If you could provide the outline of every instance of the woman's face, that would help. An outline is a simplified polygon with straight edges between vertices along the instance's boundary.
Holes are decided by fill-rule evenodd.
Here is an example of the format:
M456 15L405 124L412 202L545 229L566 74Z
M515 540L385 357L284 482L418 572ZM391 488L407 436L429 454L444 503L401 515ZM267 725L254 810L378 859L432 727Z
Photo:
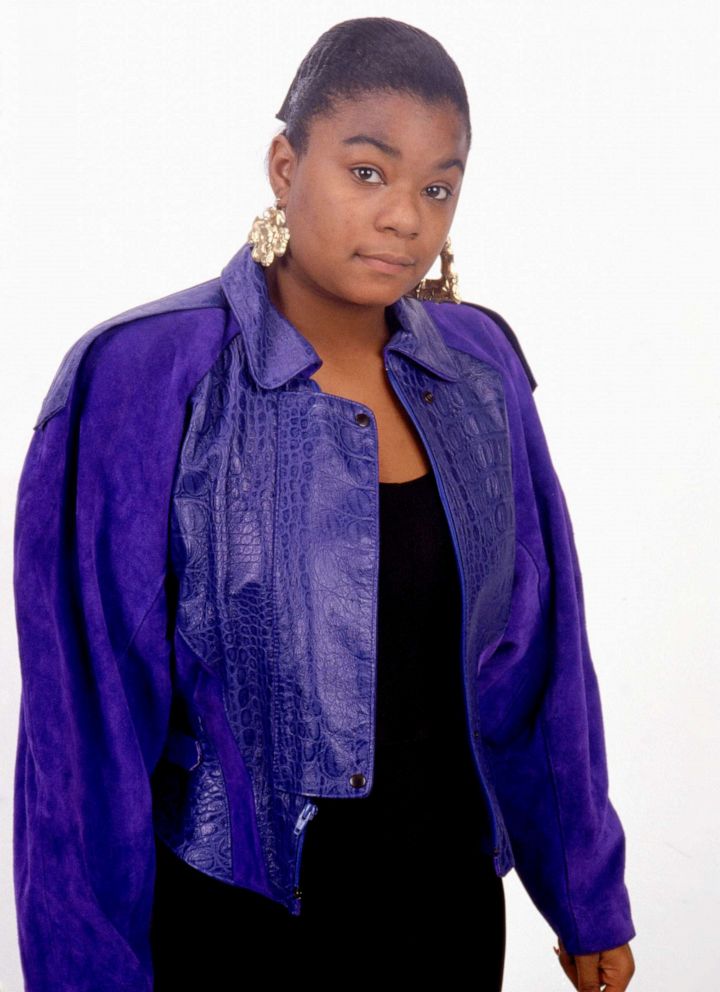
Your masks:
M453 105L432 105L406 95L381 93L341 102L333 115L314 119L310 130L308 153L298 161L284 136L274 138L270 158L270 179L284 206L291 241L279 264L290 276L325 296L367 305L388 305L413 289L432 267L448 235L457 206L468 150L465 123ZM387 265L367 259L381 252L401 259L407 264Z

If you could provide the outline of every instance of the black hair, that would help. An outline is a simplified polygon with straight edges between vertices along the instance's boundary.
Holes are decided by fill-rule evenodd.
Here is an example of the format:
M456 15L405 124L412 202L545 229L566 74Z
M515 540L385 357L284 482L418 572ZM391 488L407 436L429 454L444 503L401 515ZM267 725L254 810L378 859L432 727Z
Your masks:
M339 100L378 91L406 93L434 104L449 102L455 106L465 121L469 149L472 136L467 92L458 67L438 41L421 29L400 21L384 17L366 17L341 21L322 34L301 62L281 107L275 116L287 124L281 133L285 136L299 158L308 150L310 124L314 118L331 113Z

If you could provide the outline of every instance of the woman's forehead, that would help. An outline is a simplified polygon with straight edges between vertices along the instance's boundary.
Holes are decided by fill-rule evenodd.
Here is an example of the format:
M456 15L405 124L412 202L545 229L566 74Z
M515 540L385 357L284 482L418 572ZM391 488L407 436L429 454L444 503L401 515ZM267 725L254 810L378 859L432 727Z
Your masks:
M428 134L433 131L437 140L432 142L433 154L437 155L437 142L462 160L467 152L467 132L461 113L452 105L431 103L413 95L380 93L355 100L343 99L330 114L317 116L312 128L314 135L322 141L345 147L366 143L373 145L386 154L396 158L402 157L402 146L409 147L417 142L427 147Z

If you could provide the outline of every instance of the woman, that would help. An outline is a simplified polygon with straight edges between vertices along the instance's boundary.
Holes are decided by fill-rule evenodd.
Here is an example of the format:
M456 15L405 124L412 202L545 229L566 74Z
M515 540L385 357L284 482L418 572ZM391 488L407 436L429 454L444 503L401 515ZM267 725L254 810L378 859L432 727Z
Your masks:
M67 353L42 406L20 483L16 527L16 602L23 681L15 791L15 877L21 952L29 989L145 990L240 984L258 967L269 978L336 977L336 968L385 962L398 977L440 980L471 965L477 988L501 989L505 948L503 877L513 866L558 939L560 964L575 986L625 988L634 968L628 942L635 934L624 880L624 833L608 795L600 700L585 632L581 581L569 517L532 398L534 380L514 334L497 313L459 300L448 238L472 141L466 93L456 66L439 43L417 28L386 18L361 18L336 25L321 37L302 63L278 115L288 127L273 139L268 162L276 206L256 218L247 241L217 278L119 315L87 332ZM423 278L440 253L443 277Z

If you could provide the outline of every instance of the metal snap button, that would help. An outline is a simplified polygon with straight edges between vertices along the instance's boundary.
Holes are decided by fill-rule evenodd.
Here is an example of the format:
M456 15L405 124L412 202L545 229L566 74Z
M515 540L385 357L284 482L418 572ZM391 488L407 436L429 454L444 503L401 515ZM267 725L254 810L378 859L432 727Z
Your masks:
M366 783L366 776L361 773L355 773L350 776L350 783L353 788L362 788Z
M355 416L356 423L360 426L365 427L370 423L370 417L364 412L358 412Z
M430 403L434 401L434 396L431 390L425 390L422 395L425 402Z

